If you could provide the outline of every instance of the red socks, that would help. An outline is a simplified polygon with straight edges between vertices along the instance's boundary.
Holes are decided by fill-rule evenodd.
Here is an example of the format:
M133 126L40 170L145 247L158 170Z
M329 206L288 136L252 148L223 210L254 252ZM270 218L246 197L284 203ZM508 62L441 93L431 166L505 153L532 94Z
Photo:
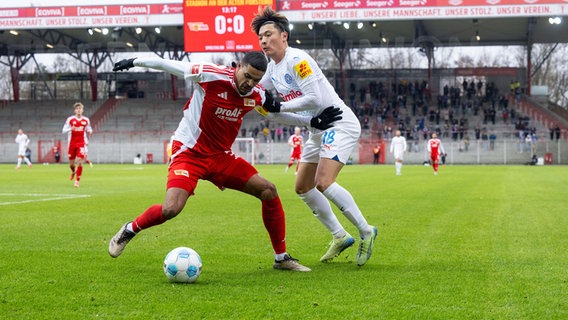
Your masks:
M286 252L286 246L285 237L286 233L285 216L279 196L271 200L262 200L262 217L265 227L269 234L274 252L278 254Z
M162 214L162 205L158 204L150 207L133 221L132 226L134 232L138 232L144 229L157 225L164 223L167 219L164 218Z
M82 174L83 168L82 166L78 166L76 169L76 181L80 181L81 176Z

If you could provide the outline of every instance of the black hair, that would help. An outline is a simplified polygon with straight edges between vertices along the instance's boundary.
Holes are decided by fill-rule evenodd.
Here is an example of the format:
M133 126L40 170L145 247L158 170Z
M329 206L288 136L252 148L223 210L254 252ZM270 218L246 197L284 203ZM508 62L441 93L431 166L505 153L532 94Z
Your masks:
M265 72L266 72L268 61L266 57L263 52L257 51L249 51L251 52L247 52L241 60L241 64L245 65L249 65L260 71Z
M251 23L251 27L254 32L258 35L261 27L267 24L274 24L277 29L281 32L286 32L288 35L288 39L290 39L291 33L290 34L289 22L287 18L283 15L274 11L270 6L267 6L262 9L260 7L258 12L253 19Z

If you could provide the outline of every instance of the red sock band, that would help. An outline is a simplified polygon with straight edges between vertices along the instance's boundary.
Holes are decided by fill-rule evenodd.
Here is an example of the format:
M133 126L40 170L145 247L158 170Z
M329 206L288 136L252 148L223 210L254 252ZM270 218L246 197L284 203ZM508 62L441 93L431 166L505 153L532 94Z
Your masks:
M262 200L262 217L265 227L269 234L270 239L275 253L278 254L286 252L286 247L285 236L286 234L285 217L281 202L279 196L271 200Z
M157 225L164 223L167 219L164 218L162 214L162 205L157 204L150 207L140 215L133 221L132 227L134 232L138 232L144 229Z

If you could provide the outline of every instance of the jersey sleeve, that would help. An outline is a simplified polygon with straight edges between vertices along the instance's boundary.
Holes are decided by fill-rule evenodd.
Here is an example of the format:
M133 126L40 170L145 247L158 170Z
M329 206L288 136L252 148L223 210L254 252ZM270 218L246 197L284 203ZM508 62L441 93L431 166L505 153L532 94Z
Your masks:
M172 60L167 60L159 58L138 58L133 61L134 66L151 68L167 72L179 77L184 77L185 72L188 68L188 64L182 61Z
M62 129L62 132L63 134L68 133L71 131L70 118L67 118L65 123Z
M302 55L295 61L293 60L289 62L288 69L294 80L300 87L303 95L294 99L281 103L281 112L293 112L309 110L313 109L313 107L318 105L322 101L321 93L318 89L319 87L315 84L319 74L313 71L319 69L315 61L307 55Z

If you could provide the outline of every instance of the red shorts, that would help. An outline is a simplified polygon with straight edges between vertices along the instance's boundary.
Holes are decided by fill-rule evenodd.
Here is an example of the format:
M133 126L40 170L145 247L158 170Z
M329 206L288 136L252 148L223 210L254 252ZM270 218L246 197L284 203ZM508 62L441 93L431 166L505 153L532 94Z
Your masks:
M174 141L172 148L173 157L168 170L167 190L174 187L184 189L191 195L193 195L199 179L210 181L222 190L226 188L242 191L250 178L259 172L252 165L245 160L231 153L221 153L205 155L195 152L190 149L179 151L182 144L178 141Z
M85 157L85 151L84 144L73 144L69 146L68 151L68 159L71 160L75 160L75 158L84 159Z
M436 153L432 153L431 156L431 160L433 163L438 161L439 156L440 155Z
M298 162L301 158L301 152L292 152L291 157L290 155L290 160L292 161L294 160L298 160Z

